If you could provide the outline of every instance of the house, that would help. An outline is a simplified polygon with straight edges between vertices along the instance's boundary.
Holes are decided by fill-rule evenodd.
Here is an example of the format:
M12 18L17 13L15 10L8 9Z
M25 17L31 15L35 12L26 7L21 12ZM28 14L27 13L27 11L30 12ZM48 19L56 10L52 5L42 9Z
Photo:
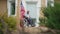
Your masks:
M41 9L43 7L47 7L49 2L52 2L50 3L52 7L53 5L54 7L54 0L22 0L25 10L25 11L29 10L30 12L31 17L35 19L36 19L36 26L38 26L39 18L40 17L44 17ZM3 12L7 12L6 15L7 13L7 17L12 16L16 18L17 22L17 26L20 27L19 24L20 26L20 10L21 4L20 6L21 0L0 0L0 11L3 15Z

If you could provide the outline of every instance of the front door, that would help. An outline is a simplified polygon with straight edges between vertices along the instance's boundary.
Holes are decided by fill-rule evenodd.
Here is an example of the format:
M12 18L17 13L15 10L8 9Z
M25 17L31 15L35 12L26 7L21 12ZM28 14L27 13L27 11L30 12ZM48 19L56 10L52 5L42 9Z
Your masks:
M37 3L26 3L27 11L30 11L30 16L33 20L34 23L36 23L37 15Z

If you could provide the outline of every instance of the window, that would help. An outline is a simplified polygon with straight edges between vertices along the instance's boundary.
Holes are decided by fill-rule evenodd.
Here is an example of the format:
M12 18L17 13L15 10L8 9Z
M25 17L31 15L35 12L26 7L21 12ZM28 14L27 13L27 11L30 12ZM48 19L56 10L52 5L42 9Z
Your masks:
M47 2L48 6L52 6L53 8L54 4L54 0L47 0Z
M8 9L8 16L13 16L11 15L15 16L15 8L16 10L15 5L15 0L10 0L6 1L9 3L7 3Z
M15 15L15 3L11 3L11 15Z

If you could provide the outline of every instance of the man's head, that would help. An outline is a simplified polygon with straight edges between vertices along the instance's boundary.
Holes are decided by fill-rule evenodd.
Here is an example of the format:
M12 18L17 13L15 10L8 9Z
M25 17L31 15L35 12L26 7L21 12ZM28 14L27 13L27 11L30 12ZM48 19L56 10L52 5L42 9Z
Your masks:
M29 14L29 11L27 11L27 14Z

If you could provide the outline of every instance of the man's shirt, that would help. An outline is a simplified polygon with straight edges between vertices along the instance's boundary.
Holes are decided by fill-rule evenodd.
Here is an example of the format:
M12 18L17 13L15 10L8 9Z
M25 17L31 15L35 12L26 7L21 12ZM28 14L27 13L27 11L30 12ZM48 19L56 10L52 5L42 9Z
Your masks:
M28 18L30 18L30 15L28 14L24 15Z

